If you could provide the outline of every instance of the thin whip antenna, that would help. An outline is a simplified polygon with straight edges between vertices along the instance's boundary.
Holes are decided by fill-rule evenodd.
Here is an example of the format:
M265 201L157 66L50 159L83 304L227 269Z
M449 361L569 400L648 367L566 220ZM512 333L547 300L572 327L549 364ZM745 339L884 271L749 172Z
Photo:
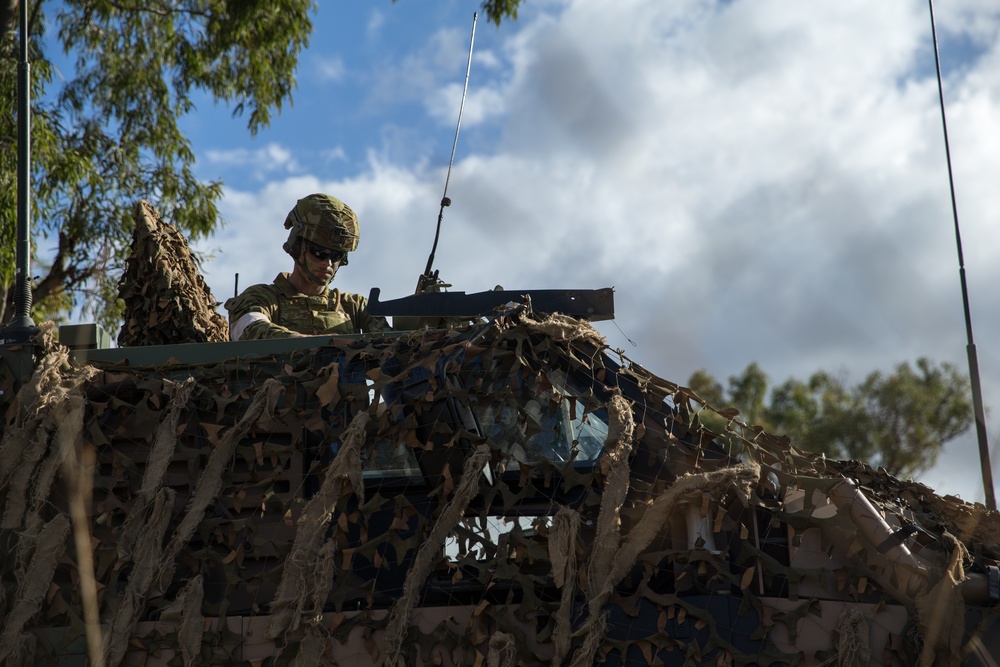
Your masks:
M447 192L456 151L459 134L468 88L472 59L476 25L478 12L474 12L467 68L460 108L445 184L439 212L433 245L423 274L429 278L440 236L444 208L451 205L451 201L447 196Z
M984 407L979 372L977 353L974 341L970 306L957 207L954 181L947 126L941 69L933 6L933 0L928 0L933 41L940 107L948 173L955 234L959 265L959 270L967 338L967 352L973 396L973 403L985 496L985 503L988 509L993 510L997 509L986 428Z

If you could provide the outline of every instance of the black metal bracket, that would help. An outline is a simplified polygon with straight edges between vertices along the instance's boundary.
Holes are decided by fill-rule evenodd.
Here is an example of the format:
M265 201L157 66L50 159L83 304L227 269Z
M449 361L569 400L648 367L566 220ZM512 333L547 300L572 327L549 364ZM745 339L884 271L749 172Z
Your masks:
M511 302L520 303L530 300L532 311L542 313L559 313L581 319L598 321L614 319L614 293L612 287L593 290L500 290L467 294L463 292L430 292L379 302L380 288L373 288L368 299L367 314L374 316L438 317L447 318L473 318L490 313L495 309Z
M924 532L917 526L912 524L903 526L894 532L880 544L875 548L880 554L884 554L894 547L902 545L905 540L912 535L918 532Z

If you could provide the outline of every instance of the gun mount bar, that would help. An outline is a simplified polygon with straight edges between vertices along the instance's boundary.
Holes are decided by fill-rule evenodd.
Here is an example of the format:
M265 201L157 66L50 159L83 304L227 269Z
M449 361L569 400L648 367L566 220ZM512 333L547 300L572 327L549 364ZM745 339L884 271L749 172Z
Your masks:
M430 292L379 302L380 288L372 288L368 302L367 313L374 316L395 316L472 318L489 313L499 307L511 302L524 302L526 297L530 298L532 310L545 313L560 313L577 318L595 321L614 319L614 299L612 287L593 290L568 289L524 290L506 290L488 291L470 294L463 292Z

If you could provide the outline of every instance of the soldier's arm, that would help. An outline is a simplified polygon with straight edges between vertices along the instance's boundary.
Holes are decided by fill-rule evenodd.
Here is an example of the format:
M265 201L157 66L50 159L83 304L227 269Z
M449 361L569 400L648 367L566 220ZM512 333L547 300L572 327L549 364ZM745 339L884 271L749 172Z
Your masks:
M341 298L342 306L349 315L356 330L367 333L386 331L390 331L391 328L386 318L382 317L374 317L367 314L367 299L361 295L346 293L342 293Z
M237 297L230 299L224 304L229 313L231 340L251 340L255 339L296 337L300 334L274 322L277 311L277 301L266 285L256 285L249 288Z

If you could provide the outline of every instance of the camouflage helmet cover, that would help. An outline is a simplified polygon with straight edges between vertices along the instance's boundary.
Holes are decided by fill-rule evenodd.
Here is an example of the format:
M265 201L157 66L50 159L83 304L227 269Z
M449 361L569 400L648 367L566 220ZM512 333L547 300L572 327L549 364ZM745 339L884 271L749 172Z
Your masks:
M357 216L350 207L340 200L332 196L324 194L312 194L299 200L286 218L283 226L291 231L283 247L285 251L295 257L298 251L298 239L304 239L330 249L351 252L357 249L359 238L359 226Z

